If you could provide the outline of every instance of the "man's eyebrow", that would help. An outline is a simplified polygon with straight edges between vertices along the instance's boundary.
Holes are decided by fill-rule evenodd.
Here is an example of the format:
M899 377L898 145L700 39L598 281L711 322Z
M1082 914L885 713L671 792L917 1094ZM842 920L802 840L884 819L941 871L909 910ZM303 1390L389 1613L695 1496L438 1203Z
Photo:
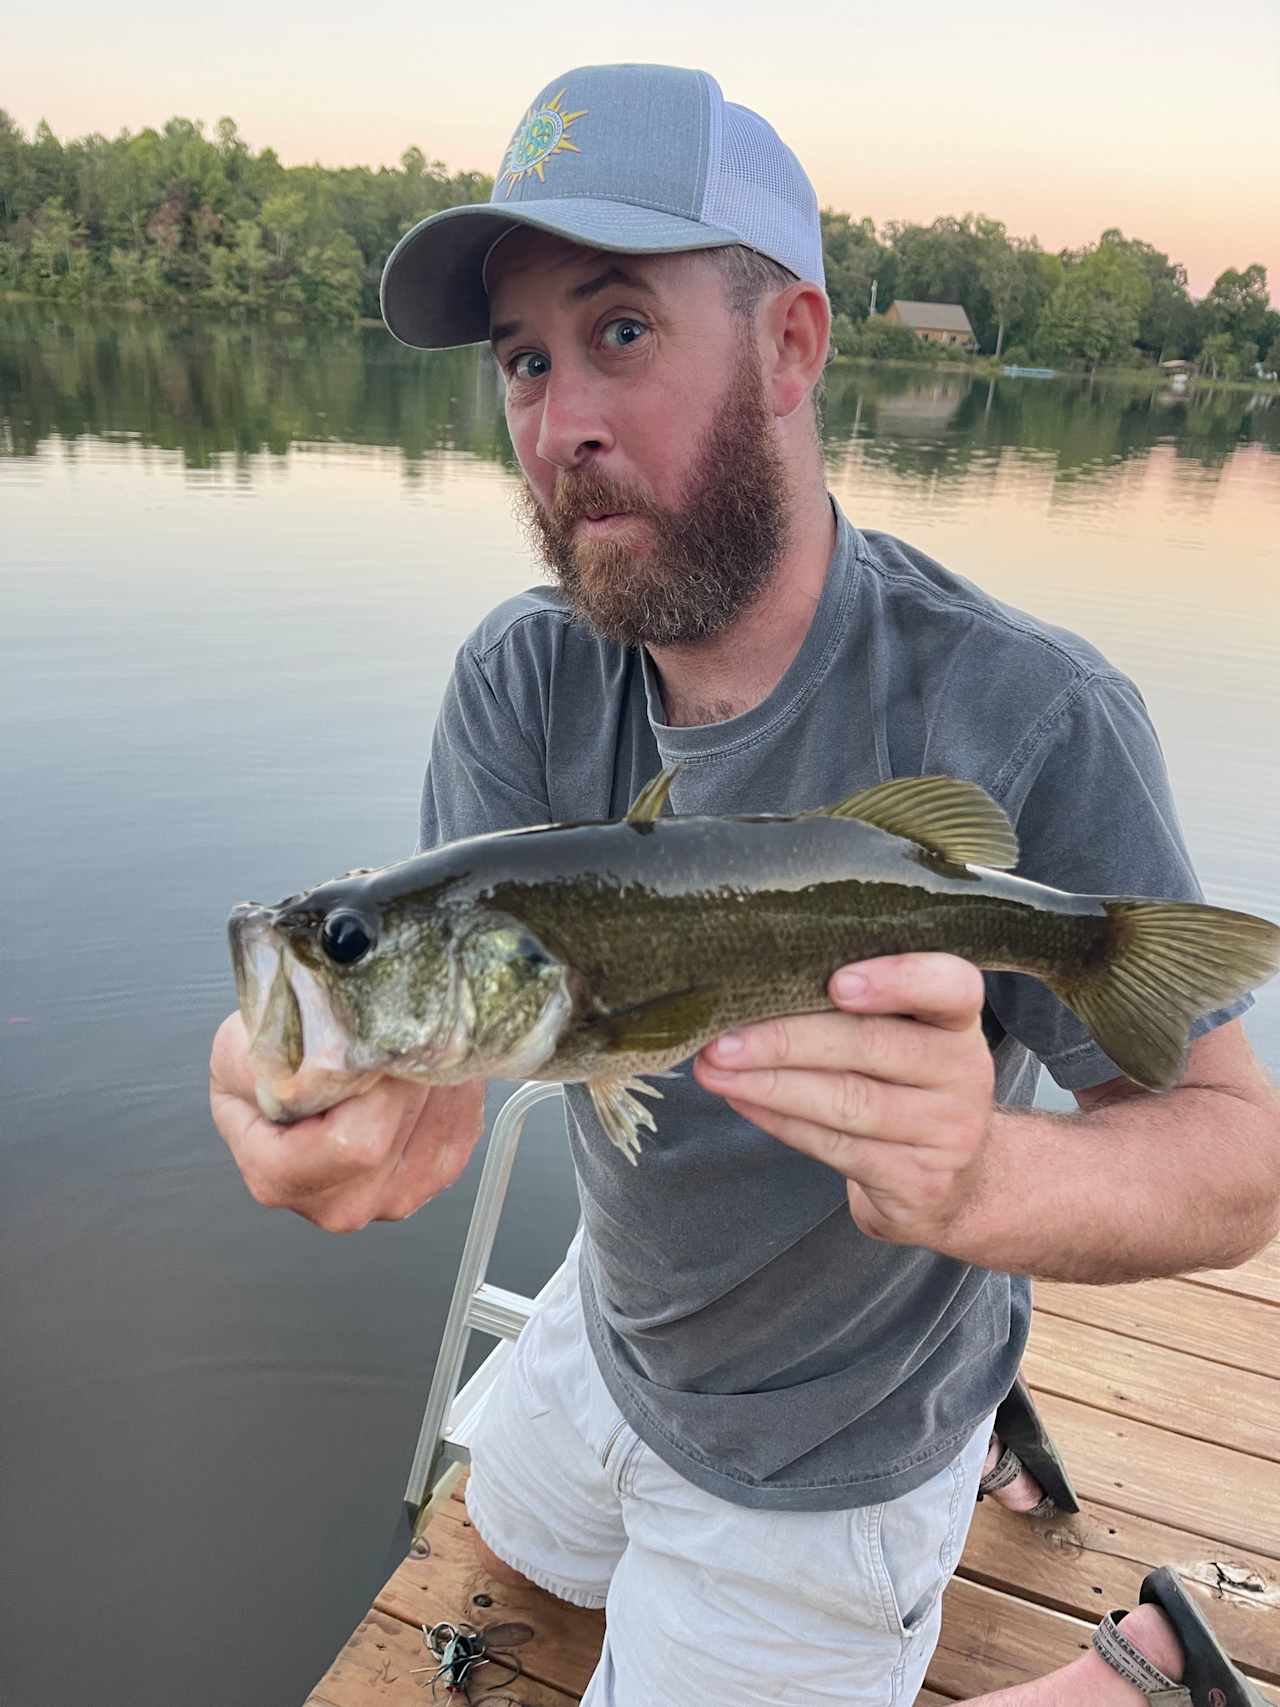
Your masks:
M575 301L588 300L614 284L621 284L650 295L655 294L653 287L640 278L613 264L600 274L572 288L568 295Z
M613 265L592 278L572 287L567 294L570 301L582 301L589 300L611 286L618 284L651 296L656 294L654 288L641 278L624 270L621 266ZM493 325L490 330L489 341L493 347L520 331L523 322L513 320Z

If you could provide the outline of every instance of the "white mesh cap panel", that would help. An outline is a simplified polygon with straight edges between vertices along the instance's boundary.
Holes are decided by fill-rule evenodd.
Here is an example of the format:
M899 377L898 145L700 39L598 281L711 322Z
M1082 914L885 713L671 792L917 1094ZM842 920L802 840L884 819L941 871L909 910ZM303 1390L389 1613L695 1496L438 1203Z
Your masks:
M711 160L701 218L704 223L734 230L748 246L760 251L804 279L825 285L820 224L816 195L800 163L765 120L747 108L728 102L724 103L719 158Z

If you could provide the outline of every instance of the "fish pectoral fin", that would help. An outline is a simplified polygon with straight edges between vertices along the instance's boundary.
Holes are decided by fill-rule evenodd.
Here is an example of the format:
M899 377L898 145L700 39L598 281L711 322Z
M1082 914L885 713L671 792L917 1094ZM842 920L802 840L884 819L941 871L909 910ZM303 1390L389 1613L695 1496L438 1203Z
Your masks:
M688 1043L690 1055L694 1052L696 1041L711 1025L716 999L714 991L689 989L628 1008L600 1014L590 1021L591 1030L604 1039L609 1054L640 1054L661 1052Z
M623 820L634 825L650 824L659 817L667 801L671 784L680 767L676 764L667 767L650 780L638 793Z
M601 1124L610 1139L634 1166L637 1162L641 1147L639 1128L645 1127L652 1132L657 1130L652 1112L636 1099L640 1094L661 1100L662 1093L636 1076L616 1079L599 1079L587 1081L586 1086Z
M861 821L913 842L931 854L954 864L976 864L998 870L1012 869L1018 863L1019 851L1017 836L1005 811L977 784L940 775L892 780L860 791L811 815Z

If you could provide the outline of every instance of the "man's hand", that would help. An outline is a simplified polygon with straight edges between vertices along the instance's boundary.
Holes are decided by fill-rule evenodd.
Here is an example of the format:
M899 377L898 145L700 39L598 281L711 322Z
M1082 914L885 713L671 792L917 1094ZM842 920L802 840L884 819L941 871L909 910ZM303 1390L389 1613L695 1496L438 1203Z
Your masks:
M948 1231L968 1207L977 1189L982 1151L992 1124L994 1066L980 1023L984 994L983 980L976 967L951 955L929 953L882 958L839 969L827 988L839 1012L804 1015L747 1026L708 1045L695 1060L695 1077L704 1088L722 1095L738 1113L796 1149L828 1164L846 1177L851 1215L863 1232L888 1242L947 1250Z
M288 1208L323 1229L334 1232L355 1231L376 1220L400 1221L452 1185L462 1173L483 1130L483 1081L476 1080L453 1086L425 1087L389 1078L321 1113L289 1125L274 1124L257 1107L245 1029L238 1013L223 1022L215 1038L210 1063L210 1103L215 1124L227 1143L253 1197L263 1206Z

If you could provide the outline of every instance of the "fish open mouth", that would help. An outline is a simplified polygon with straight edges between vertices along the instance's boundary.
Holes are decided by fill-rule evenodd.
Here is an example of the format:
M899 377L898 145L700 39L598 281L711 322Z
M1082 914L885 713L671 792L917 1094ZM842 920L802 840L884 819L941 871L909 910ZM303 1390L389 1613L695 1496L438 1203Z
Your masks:
M255 1092L261 1112L274 1122L285 1122L316 1114L371 1084L378 1075L356 1070L351 1063L351 1038L334 1009L327 987L294 955L285 937L274 927L274 909L246 903L234 908L227 925L241 1014L248 1035L250 1054L255 1070Z

